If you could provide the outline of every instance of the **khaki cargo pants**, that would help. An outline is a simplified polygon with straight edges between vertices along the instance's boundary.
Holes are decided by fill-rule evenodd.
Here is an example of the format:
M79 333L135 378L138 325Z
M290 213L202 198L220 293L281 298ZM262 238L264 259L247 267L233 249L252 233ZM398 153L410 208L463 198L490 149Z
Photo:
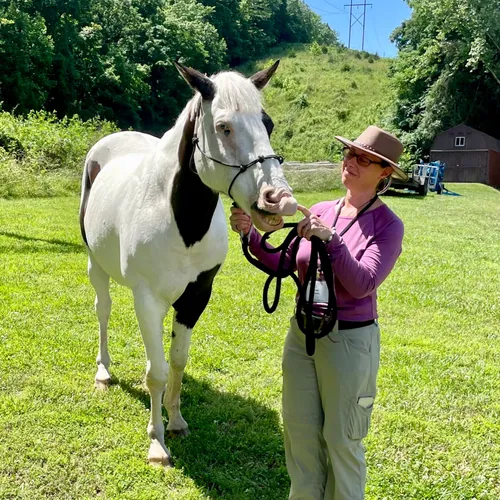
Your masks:
M292 318L283 353L283 415L286 461L291 483L289 499L298 500L362 500L364 496L366 469L362 439L366 436L370 423L373 401L376 394L376 379L379 365L380 349L380 336L378 324L350 330L342 330L316 341L315 354L311 357L307 355L305 347L305 336L298 328L296 320Z

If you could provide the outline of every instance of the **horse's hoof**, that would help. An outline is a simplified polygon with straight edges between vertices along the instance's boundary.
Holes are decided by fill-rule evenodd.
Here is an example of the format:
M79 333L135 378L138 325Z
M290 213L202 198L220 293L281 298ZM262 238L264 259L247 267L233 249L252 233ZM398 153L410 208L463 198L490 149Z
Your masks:
M109 379L99 380L95 379L95 383L94 385L97 390L104 391L108 389L111 384L111 379Z
M186 429L167 429L168 435L169 438L184 437L189 436L190 432L188 428L184 428Z
M172 459L170 454L165 446L161 444L157 440L153 440L150 447L148 457L148 461L150 465L158 467L163 467L165 468L174 466L173 465Z

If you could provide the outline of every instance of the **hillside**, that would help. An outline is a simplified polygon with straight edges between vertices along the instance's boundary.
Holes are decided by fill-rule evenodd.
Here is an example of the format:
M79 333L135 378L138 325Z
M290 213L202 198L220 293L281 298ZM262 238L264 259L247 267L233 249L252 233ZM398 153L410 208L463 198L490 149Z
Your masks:
M287 160L302 161L339 160L341 148L333 136L340 135L350 138L357 136L369 124L380 124L389 107L389 81L388 74L389 60L356 51L334 47L321 47L314 43L312 46L296 45L276 50L270 57L242 66L238 70L246 74L267 66L276 59L282 59L277 73L265 91L265 108L275 122L275 131L273 135L273 145Z

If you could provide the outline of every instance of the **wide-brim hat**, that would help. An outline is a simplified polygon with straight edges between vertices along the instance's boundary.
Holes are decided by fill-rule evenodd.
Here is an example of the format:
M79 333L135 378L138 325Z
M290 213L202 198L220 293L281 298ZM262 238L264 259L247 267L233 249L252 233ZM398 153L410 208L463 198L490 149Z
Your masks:
M369 126L358 138L353 141L340 136L335 136L335 138L347 146L356 148L371 154L385 161L393 167L392 176L407 181L409 176L401 169L398 163L400 157L403 152L404 148L403 144L393 135L375 126Z

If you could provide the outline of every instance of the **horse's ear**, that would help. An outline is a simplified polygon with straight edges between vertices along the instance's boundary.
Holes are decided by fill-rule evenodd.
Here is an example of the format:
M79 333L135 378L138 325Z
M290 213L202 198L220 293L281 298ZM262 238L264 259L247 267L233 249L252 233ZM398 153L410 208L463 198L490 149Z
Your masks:
M174 61L174 64L181 75L185 80L192 88L200 93L205 100L211 100L214 98L216 89L214 84L209 78L198 71L189 67L184 66Z
M270 68L260 71L256 73L251 77L250 76L250 81L255 85L258 90L262 90L268 83L276 71L279 65L280 61L281 60L277 60Z

